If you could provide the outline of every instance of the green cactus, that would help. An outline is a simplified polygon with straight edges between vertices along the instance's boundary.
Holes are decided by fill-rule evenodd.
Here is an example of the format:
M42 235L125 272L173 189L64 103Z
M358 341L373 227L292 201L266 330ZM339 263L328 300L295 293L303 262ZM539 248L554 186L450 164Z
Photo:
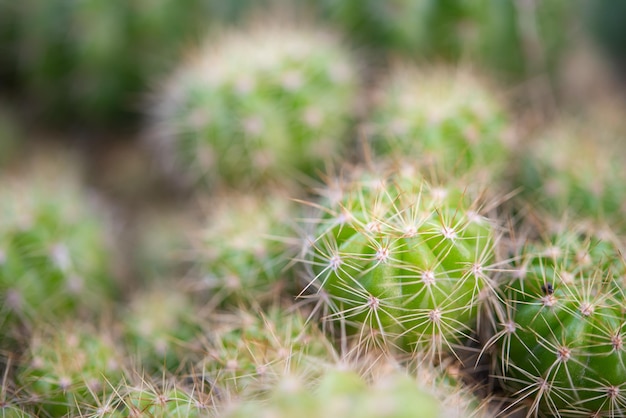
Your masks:
M224 415L229 418L240 418L252 416L282 418L292 417L321 418L330 416L376 418L380 417L395 418L423 417L428 418L441 418L451 416L475 417L487 416L468 395L460 395L462 389L446 384L441 379L436 385L430 386L415 380L400 372L396 371L376 380L371 386L356 372L348 370L331 370L326 372L314 390L310 389L311 383L293 376L286 376L279 382L271 395L265 402L255 401L243 402L231 407Z
M148 372L153 372L163 369L174 371L180 368L193 353L192 347L194 339L201 333L199 314L193 304L189 304L189 297L180 291L159 286L154 289L136 294L130 303L130 312L123 317L130 352L137 354L140 366Z
M434 170L440 176L447 176L451 174L483 171L491 178L497 178L505 166L508 145L512 140L513 133L503 109L494 94L466 69L436 68L426 70L395 68L379 88L370 119L371 143L374 153L380 155L415 159L424 165L424 173Z
M306 287L317 292L330 309L329 317L357 331L358 342L365 344L371 339L387 347L395 345L405 350L425 352L435 356L455 350L467 342L475 332L475 326L481 303L493 296L492 279L495 257L496 228L493 221L480 214L487 202L478 198L477 190L451 182L439 186L431 185L412 170L403 170L384 176L362 173L337 185L333 185L325 192L327 200L315 205L320 210L305 241L306 264L309 268L310 282Z
M267 392L280 378L290 373L311 378L318 374L324 364L334 361L336 356L330 344L315 326L306 323L306 319L299 312L289 312L276 306L262 312L242 310L233 314L226 314L219 316L207 335L206 358L199 363L198 367L204 377L213 383L215 394L223 399L230 399L242 396L253 396Z
M626 401L622 392L626 381L626 350L623 343L626 334L624 302L624 276L626 269L622 244L608 232L594 230L569 222L560 224L546 243L526 243L519 252L516 265L505 288L503 298L506 308L499 331L494 337L500 352L499 373L504 386L512 393L517 403L527 401L530 409L529 414L552 416L622 416L626 411Z
M202 277L196 284L204 292L209 291L210 305L231 305L258 306L277 300L280 296L280 288L291 285L290 275L283 271L295 253L294 243L290 243L289 239L293 234L289 226L292 210L290 201L284 196L276 193L264 197L251 195L231 195L217 202L208 214L208 225L200 234L194 246L196 269L194 275Z
M208 416L212 409L210 405L206 404L195 394L191 394L184 390L177 388L169 388L162 390L145 385L141 387L134 387L127 389L121 403L115 410L111 409L110 414L105 416L113 418L130 417L128 418L139 417L166 418L172 417L177 418L187 418L204 417Z
M219 39L210 39L193 62L184 65L168 83L156 106L153 144L167 169L176 174L175 178L188 183L203 180L210 184L251 187L274 182L289 184L304 173L310 176L326 162L335 158L343 148L343 141L351 122L356 89L356 71L349 54L330 33L314 29L298 29L271 24L258 28L230 32ZM247 65L240 65L244 58Z
M587 128L574 124L563 124L553 127L539 137L537 141L529 143L521 163L521 167L518 181L528 200L556 216L566 213L577 216L590 217L612 223L616 226L623 226L623 217L626 212L626 190L623 185L626 174L625 164L626 158L618 142L609 140L589 126L594 126L592 121Z
M8 335L17 320L28 327L37 321L54 322L57 318L81 316L96 312L111 302L116 287L111 275L108 252L107 225L93 201L82 188L75 172L63 166L71 167L71 160L61 159L55 163L36 162L24 165L23 170L5 176L0 182L0 295L4 320L1 333L3 338Z
M34 407L39 409L39 414L48 414L52 416L79 416L82 407L96 404L103 398L119 389L124 380L124 375L120 355L109 336L97 333L85 324L68 324L52 331L46 331L33 335L27 354L18 370L16 380L30 396Z

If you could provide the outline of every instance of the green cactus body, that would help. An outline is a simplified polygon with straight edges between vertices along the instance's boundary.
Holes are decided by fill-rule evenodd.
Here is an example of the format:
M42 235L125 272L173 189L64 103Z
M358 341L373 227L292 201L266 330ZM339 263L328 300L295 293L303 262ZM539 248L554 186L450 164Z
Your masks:
M440 355L465 343L472 334L481 302L492 294L490 269L495 261L494 242L496 238L494 223L479 214L483 203L472 198L474 191L451 183L438 187L429 184L411 170L383 178L359 174L355 179L328 190L329 199L320 204L322 213L315 222L314 231L305 244L308 249L308 262L311 268L310 288L316 289L327 302L332 312L331 317L359 329L359 339L379 335L385 340L406 349Z
M563 213L585 217L591 217L623 227L623 218L626 213L626 190L623 186L626 173L624 161L626 161L615 142L606 141L597 132L572 125L557 126L547 132L529 147L522 163L519 179L527 198L554 215L559 216Z
M216 396L226 399L242 396L253 397L260 393L264 393L282 377L290 373L309 377L317 375L324 364L333 361L335 354L330 345L322 333L297 312L288 312L279 308L271 308L266 313L241 311L236 315L225 315L211 327L212 332L208 336L207 357L200 363L199 368L204 370L203 375L214 383Z
M96 312L110 302L115 292L115 285L110 276L106 229L106 224L97 214L96 208L88 202L89 198L81 188L73 171L59 172L59 167L52 165L46 168L42 164L28 174L18 173L13 177L5 177L0 184L0 290L4 315L9 315L8 326L18 319L29 326L32 321L48 321Z
M19 368L16 380L31 396L34 407L39 408L41 413L53 416L79 416L81 407L95 404L101 399L114 392L123 381L123 373L119 355L110 338L98 334L86 327L69 327L59 329L53 332L33 337L25 360Z
M214 207L208 216L209 224L201 233L194 250L197 255L197 275L202 276L200 286L211 291L210 299L214 304L229 305L243 304L248 306L277 300L279 286L288 285L288 274L283 272L294 252L292 246L287 239L291 234L288 223L290 219L290 204L284 196L275 194L263 197L248 195L230 196Z
M486 416L472 401L470 396L464 395L463 402L457 402L460 389L445 384L441 381L436 386L428 387L404 374L397 372L391 373L378 379L371 385L355 372L347 370L331 370L326 372L319 382L316 388L312 390L307 383L293 376L285 376L265 402L253 401L243 402L226 412L225 417L234 418L253 416L281 418L291 417L318 418L333 416L372 418L376 417L401 418L419 417L428 418L441 418L449 416L468 417ZM456 408L450 408L454 402Z
M204 417L209 416L210 408L195 397L184 391L179 389L157 390L142 387L140 388L130 388L124 398L120 406L108 416L112 418L123 417L141 417L164 418L174 417L175 418L187 418Z
M529 399L532 414L542 413L548 416L622 416L626 411L626 401L623 394L626 380L626 350L623 343L626 334L624 302L624 282L625 264L619 243L603 234L590 233L567 224L552 240L544 245L531 245L523 249L518 268L505 291L505 300L508 314L502 322L502 329L497 335L501 352L500 372L504 386L514 393L516 400Z
M198 314L184 293L171 289L157 289L136 295L131 302L131 312L124 317L129 345L132 352L140 356L140 363L147 371L151 372L162 369L173 371L178 369L187 357L192 355L191 345L196 337L200 332Z
M156 121L154 138L165 165L188 181L206 180L210 184L226 184L240 186L253 186L269 181L287 183L301 172L311 175L322 163L335 157L344 148L340 138L345 137L353 112L353 102L356 91L354 66L346 52L330 34L311 30L298 30L270 26L247 31L233 32L221 39L209 41L209 46L196 57L196 61L186 65L170 81L155 110ZM240 65L244 58L247 65Z
M396 68L380 86L371 116L371 145L376 154L404 158L416 159L425 166L424 173L433 167L439 176L457 173L476 172L483 169L490 178L495 178L503 171L508 142L512 140L512 132L503 109L492 92L468 71L442 68L425 71Z

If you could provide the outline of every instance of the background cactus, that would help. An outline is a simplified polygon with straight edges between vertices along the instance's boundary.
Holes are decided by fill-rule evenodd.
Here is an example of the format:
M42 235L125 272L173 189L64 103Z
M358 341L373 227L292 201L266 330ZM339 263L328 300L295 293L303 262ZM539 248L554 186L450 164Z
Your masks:
M178 177L196 182L201 179L212 185L225 184L243 188L271 182L287 184L305 174L311 176L327 161L332 161L343 151L354 108L357 74L349 52L329 33L315 30L276 25L275 26L233 31L217 39L209 39L194 61L184 65L170 81L156 103L153 141L167 167L179 172ZM246 66L240 65L243 58Z
M0 287L3 314L5 321L2 327L3 336L9 335L16 320L29 327L35 322L53 321L58 318L95 313L109 304L115 291L106 227L105 217L100 215L94 199L90 199L68 162L60 158L56 163L47 165L40 160L33 161L32 166L26 163L22 170L6 176L2 179L0 187Z
M625 155L620 142L605 130L598 132L593 126L593 122L586 121L587 126L573 123L553 127L542 134L537 141L527 144L520 171L518 182L526 196L535 205L543 208L558 217L565 212L575 216L591 217L623 227L622 217L626 210L626 189L622 186L626 175L624 167Z
M623 244L606 232L601 233L570 223L562 223L546 243L526 243L517 258L516 267L509 276L503 300L507 307L497 337L500 353L500 371L503 383L519 402L526 400L530 406L529 414L542 413L555 416L622 416L626 410L626 403L622 393L626 379L624 339L624 271Z
M284 271L296 251L292 229L289 225L292 220L293 205L286 197L278 193L266 196L244 195L231 195L223 199L211 200L211 207L207 207L207 225L196 237L193 250L195 267L192 273L192 285L208 297L210 306L222 305L262 306L280 299L280 294L292 294L295 288L293 275Z
M51 416L80 416L82 407L96 404L118 390L124 381L122 358L110 337L96 332L83 324L68 324L53 330L40 331L34 335L27 354L18 370L17 381L30 395L31 401L39 416L47 414Z
M456 174L482 171L489 176L498 177L506 165L507 146L513 141L513 133L504 110L493 93L468 71L463 69L435 68L428 70L419 70L408 67L398 67L389 74L379 87L375 97L369 123L372 149L376 155L403 159L408 158L417 160L424 165L423 172L433 171L439 176L450 176Z
M414 172L407 171L381 177L376 171L356 176L325 191L327 199L319 203L319 211L304 245L307 249L306 262L310 269L310 282L306 287L318 293L331 309L330 317L356 329L360 340L380 339L385 346L397 345L406 350L423 351L438 356L447 351L457 350L473 335L481 301L491 297L493 292L491 280L496 258L494 245L497 238L495 222L480 215L487 203L479 199L475 190L455 184L431 185Z

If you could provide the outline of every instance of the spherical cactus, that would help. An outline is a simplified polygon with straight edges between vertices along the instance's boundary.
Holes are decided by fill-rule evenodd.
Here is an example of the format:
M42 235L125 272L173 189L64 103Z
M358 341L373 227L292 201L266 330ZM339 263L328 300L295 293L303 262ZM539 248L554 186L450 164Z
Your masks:
M430 184L413 171L408 169L387 175L365 173L328 188L325 200L313 205L320 210L304 243L310 278L307 288L318 293L331 312L328 316L357 331L358 342L365 344L372 339L387 346L396 345L405 350L425 352L438 356L447 351L454 351L467 342L474 332L481 303L493 296L491 281L496 260L495 246L497 231L494 222L480 214L489 202L480 198L476 190L452 182L438 186Z
M16 380L30 396L31 401L38 410L40 415L59 416L80 416L83 407L95 404L117 390L124 379L121 358L110 337L99 333L83 325L69 324L55 330L45 331L33 337L26 356L18 370Z
M623 227L623 217L626 212L626 190L623 186L626 175L625 163L626 155L620 148L620 144L608 140L601 132L574 124L564 125L554 127L543 134L537 141L530 143L522 160L519 178L519 183L528 200L557 216L566 212L572 215L595 218L599 220L609 221ZM593 127L593 122L588 123Z
M197 392L191 394L184 390L177 388L171 388L159 389L145 385L141 387L132 387L127 390L120 404L115 410L112 409L107 417L115 418L130 417L142 417L147 416L155 418L197 418L209 416L211 410L210 406L202 401Z
M251 195L232 195L218 201L208 215L208 225L199 235L195 241L193 252L196 260L195 276L201 276L200 281L196 280L199 292L209 293L209 301L215 305L233 305L242 304L246 306L262 304L277 300L280 296L280 288L291 284L286 279L291 275L283 271L295 253L296 243L288 240L294 234L290 228L292 203L284 196L275 194L262 197Z
M204 378L212 382L214 386L213 392L223 400L266 393L280 378L290 373L311 378L319 374L321 367L328 362L333 362L336 356L330 344L321 332L312 324L306 322L306 318L297 312L290 312L274 306L265 312L247 311L242 310L234 314L227 314L216 317L217 321L211 325L207 334L207 356L199 363L198 368Z
M201 333L199 313L189 301L189 297L180 291L159 286L154 289L138 293L133 298L130 303L130 312L123 317L130 352L138 356L138 366L144 369L148 372L152 372L164 369L172 371L176 370L187 361L191 361L193 353L192 347L194 340Z
M72 169L62 168L61 164L71 165L65 159L48 165L43 161L35 161L32 165L26 164L22 171L8 175L0 182L0 293L2 301L2 314L8 327L17 319L27 326L36 321L53 321L57 318L93 313L110 303L116 287L111 274L111 262L107 237L107 223L93 200L82 188L76 174ZM3 323L3 335L7 334Z
M313 175L326 160L330 161L340 153L351 120L356 90L356 71L349 53L327 32L270 25L239 32L231 32L218 39L211 39L195 60L183 66L168 83L155 108L154 140L165 166L187 182L204 179L210 184L227 184L242 187L252 187L268 181L288 183L302 174Z
M446 176L450 173L461 173L483 171L491 178L499 176L505 166L508 144L512 139L512 131L504 111L497 98L479 79L468 71L448 68L437 68L429 70L417 70L406 67L395 69L379 87L370 118L371 144L374 154L414 159L423 164L425 173L434 170L440 176Z
M321 418L331 416L372 418L376 417L399 418L411 417L440 418L452 416L480 417L488 415L480 410L478 403L466 394L460 394L463 389L447 384L441 379L433 386L415 380L403 373L396 371L378 379L371 385L356 372L348 370L328 370L313 390L310 383L294 376L286 376L279 382L271 395L265 402L249 401L233 406L224 416L231 418L241 418L251 416L282 418L292 417Z
M623 342L626 336L624 278L626 264L621 243L607 233L586 230L567 222L545 244L533 243L524 246L517 258L517 264L504 291L505 312L500 329L494 338L500 351L500 370L503 384L518 402L528 401L531 415L544 414L548 416L622 416L626 411L626 401L624 395L626 376L626 349Z

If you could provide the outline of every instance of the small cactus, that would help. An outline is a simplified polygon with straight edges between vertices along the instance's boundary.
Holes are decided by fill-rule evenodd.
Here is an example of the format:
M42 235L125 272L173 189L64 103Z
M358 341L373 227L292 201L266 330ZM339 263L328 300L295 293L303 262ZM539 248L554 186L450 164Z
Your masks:
M380 86L376 95L369 125L372 149L376 155L415 159L424 165L424 174L433 171L440 176L451 174L482 171L492 178L498 178L505 166L508 142L512 141L512 132L504 110L493 93L466 69L436 68L429 70L418 70L405 67L395 69Z
M130 418L138 417L167 418L171 417L176 418L199 418L208 416L211 411L211 406L203 402L200 398L197 393L191 394L184 390L177 388L166 388L162 390L145 385L141 387L133 387L129 388L116 409L111 411L110 415L105 416L115 418L129 417Z
M330 416L376 418L381 417L396 418L421 417L428 418L489 416L480 410L477 402L467 395L461 395L462 389L446 384L441 378L436 385L428 385L415 380L403 373L396 371L379 378L371 385L356 372L348 370L330 370L325 373L316 387L312 391L311 384L294 376L286 376L276 386L275 390L265 402L248 401L232 407L224 415L229 418L241 418L251 416L281 418L294 417L321 418Z
M325 191L326 199L317 205L319 212L304 243L310 279L307 289L313 289L329 307L329 317L357 330L360 341L374 337L376 342L382 338L384 346L396 345L405 350L426 352L438 356L449 351L454 351L467 342L474 332L481 303L493 295L492 280L496 260L495 247L497 232L494 222L480 214L486 205L471 188L452 183L437 186L429 184L412 170L404 170L385 176L362 173Z
M18 172L4 177L0 182L0 297L2 301L2 314L9 329L12 323L18 320L28 327L36 321L52 321L56 318L94 313L109 303L115 292L109 265L106 223L98 213L93 201L82 188L75 172L70 169L61 170L60 166L37 161L31 166L27 164L24 169L32 168L31 172ZM3 323L2 334L8 335ZM66 160L58 164L67 164Z
M292 373L303 376L314 377L325 363L334 361L335 356L334 351L322 333L313 324L307 324L304 317L299 312L289 312L277 307L273 307L264 312L240 311L234 314L226 314L216 317L217 321L210 328L211 332L207 334L206 358L201 361L198 366L204 376L213 382L215 394L225 400L245 396L254 396L260 393L264 393L285 375Z
M286 184L305 173L310 176L326 162L337 156L344 147L343 141L352 118L356 89L356 70L348 52L328 33L317 30L298 29L275 25L229 33L221 38L207 40L207 44L194 61L185 64L168 83L155 108L154 139L164 165L189 183L204 180L212 185L223 184L250 187L272 181ZM246 65L240 65L244 58Z
M624 276L626 269L622 244L609 234L570 223L563 223L556 228L546 243L527 243L516 258L517 263L504 290L505 313L499 331L494 338L500 350L500 369L503 385L511 392L518 403L527 399L531 414L543 413L549 416L622 416L626 411L626 401L622 392L626 389L626 349L623 342L626 337L624 302Z
M149 372L165 369L172 371L176 370L187 361L191 361L193 352L191 348L194 340L201 331L199 324L199 314L192 304L190 304L187 295L179 291L160 287L136 294L130 303L130 312L124 316L123 321L125 326L130 353L136 353L139 357L139 366Z
M54 416L78 416L83 406L94 405L116 391L123 382L124 376L120 355L110 337L98 333L86 326L68 324L57 329L36 333L33 337L26 356L18 370L16 380L30 396L34 407L40 409L39 413Z
M626 190L623 186L626 175L625 163L626 157L616 141L611 141L597 131L571 123L554 127L541 135L536 142L529 144L526 155L522 160L519 181L528 200L556 216L566 212L575 216L591 217L623 227L623 218L626 213Z
M258 305L277 300L280 295L280 287L290 285L286 279L290 274L283 272L294 253L295 244L288 241L292 233L289 227L291 204L284 196L274 194L262 197L251 195L232 195L216 204L208 214L208 225L199 235L194 246L196 276L202 277L196 284L199 291L210 292L209 298L212 304L221 306L241 304L245 306Z

